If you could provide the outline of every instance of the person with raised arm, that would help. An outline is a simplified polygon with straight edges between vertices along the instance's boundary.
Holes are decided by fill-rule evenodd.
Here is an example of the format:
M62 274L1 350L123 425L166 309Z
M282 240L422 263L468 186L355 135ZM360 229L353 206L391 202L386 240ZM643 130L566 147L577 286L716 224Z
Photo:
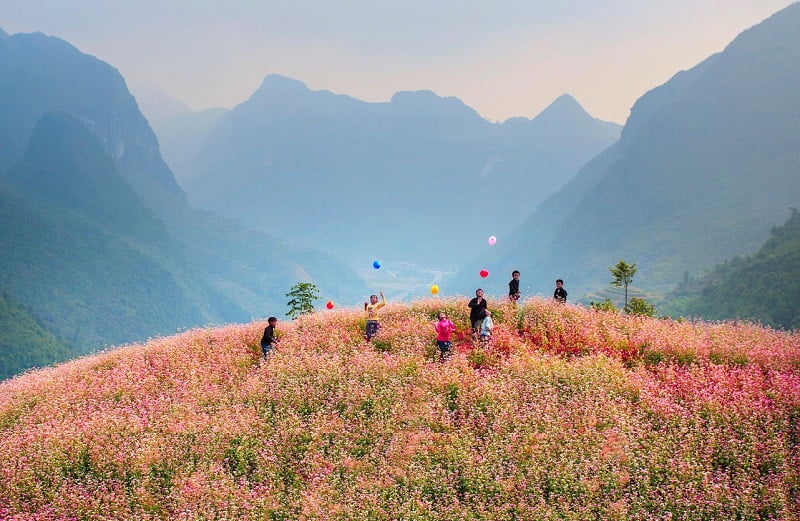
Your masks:
M367 342L370 342L377 333L380 328L379 317L379 309L385 306L387 302L382 291L380 293L381 300L379 303L377 295L371 295L369 303L365 302L364 307L367 317L365 332L365 338Z

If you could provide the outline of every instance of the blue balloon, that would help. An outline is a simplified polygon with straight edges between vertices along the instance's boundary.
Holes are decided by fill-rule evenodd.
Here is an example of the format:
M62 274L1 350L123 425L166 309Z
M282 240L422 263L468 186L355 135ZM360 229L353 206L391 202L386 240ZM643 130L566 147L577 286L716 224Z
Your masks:
M375 269L379 269L381 266L380 262L378 260L374 260L372 264L373 268Z

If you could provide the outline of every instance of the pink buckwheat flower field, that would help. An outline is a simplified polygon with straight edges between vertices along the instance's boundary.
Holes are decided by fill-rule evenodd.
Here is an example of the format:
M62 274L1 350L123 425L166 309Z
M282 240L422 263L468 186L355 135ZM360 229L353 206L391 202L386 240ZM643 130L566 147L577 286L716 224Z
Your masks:
M259 341L266 322L194 330L28 373L0 384L0 519L9 520L395 520L800 520L800 334L738 323L713 324L627 316L534 299L517 308L507 303L492 308L495 330L489 345L471 343L466 300L432 298L408 304L390 304L381 312L382 329L370 345L363 340L364 313L351 309L324 311L277 324L279 344L266 361L261 361ZM437 360L433 324L438 310L445 310L459 328L449 360Z

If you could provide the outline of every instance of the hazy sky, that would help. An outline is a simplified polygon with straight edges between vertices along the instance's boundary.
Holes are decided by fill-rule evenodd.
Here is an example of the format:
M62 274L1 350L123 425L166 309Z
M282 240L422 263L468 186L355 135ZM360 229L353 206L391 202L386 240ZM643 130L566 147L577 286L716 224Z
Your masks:
M533 117L561 93L571 93L596 117L623 123L634 101L646 91L668 80L675 72L692 67L712 53L722 50L737 34L793 2L785 0L518 0L507 1L433 0L382 1L378 0L225 0L0 0L0 27L9 33L40 31L66 39L82 51L109 62L125 76L130 86L150 82L195 109L217 106L231 107L246 99L270 72L299 79L315 90L323 89L369 101L387 101L396 91L430 89L442 96L456 96L490 120L503 120L512 116Z

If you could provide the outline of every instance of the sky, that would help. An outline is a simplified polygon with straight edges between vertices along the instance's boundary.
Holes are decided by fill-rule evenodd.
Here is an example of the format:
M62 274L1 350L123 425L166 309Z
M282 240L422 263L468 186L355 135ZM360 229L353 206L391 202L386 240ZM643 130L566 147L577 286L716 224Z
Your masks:
M724 48L736 35L793 2L785 0L507 0L487 1L457 0L336 0L0 0L0 27L9 33L40 31L67 40L80 50L110 63L120 71L130 86L153 84L194 110L212 107L232 107L248 98L272 72L300 80L313 90L327 90L372 102L387 101L398 91L427 89L441 96L456 96L488 120L501 121L513 116L533 117L562 93L572 94L595 118L624 123L634 102L644 93Z

